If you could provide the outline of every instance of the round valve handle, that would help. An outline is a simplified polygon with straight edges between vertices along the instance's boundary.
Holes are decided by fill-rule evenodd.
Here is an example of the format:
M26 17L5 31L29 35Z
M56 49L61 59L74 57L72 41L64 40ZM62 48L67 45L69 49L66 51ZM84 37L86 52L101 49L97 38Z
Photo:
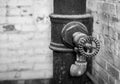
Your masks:
M96 55L97 55L98 51L99 53L100 47L100 43L96 38L91 36L87 36L86 38L80 40L79 43L79 47L78 45L79 49L78 47L80 53L84 56L88 57L92 57ZM91 44L94 42L96 46L95 47ZM86 49L85 51L85 47L87 50L88 48L90 52L89 53ZM91 43L90 44L90 42L91 42Z

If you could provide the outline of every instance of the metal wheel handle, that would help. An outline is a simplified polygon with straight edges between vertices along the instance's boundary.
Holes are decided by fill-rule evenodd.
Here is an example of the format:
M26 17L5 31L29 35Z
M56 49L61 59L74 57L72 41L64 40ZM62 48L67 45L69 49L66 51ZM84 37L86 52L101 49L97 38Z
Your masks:
M88 57L92 57L96 55L97 55L98 51L99 53L100 47L100 43L95 37L89 36L85 38L81 40L80 40L79 44L79 48L78 48L80 53L84 56ZM94 42L96 46L95 47L92 45L90 45L90 41L92 44ZM88 48L90 51L88 53L87 51L86 49L85 51L85 46L87 50Z

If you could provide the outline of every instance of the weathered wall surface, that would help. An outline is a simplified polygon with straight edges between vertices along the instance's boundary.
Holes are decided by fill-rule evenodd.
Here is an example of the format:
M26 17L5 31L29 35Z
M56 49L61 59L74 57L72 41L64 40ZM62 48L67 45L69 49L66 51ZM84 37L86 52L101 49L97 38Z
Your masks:
M94 19L94 30L93 35L99 39L101 43L101 49L99 53L95 58L93 62L93 74L96 78L99 83L100 84L120 84L120 1L118 0L88 0L87 5L87 9L92 15L93 13Z
M52 0L0 0L0 80L4 80L11 79L11 80L22 79L47 78L51 78L52 76L52 56L51 52L49 48L50 36L50 25L49 14L52 13Z

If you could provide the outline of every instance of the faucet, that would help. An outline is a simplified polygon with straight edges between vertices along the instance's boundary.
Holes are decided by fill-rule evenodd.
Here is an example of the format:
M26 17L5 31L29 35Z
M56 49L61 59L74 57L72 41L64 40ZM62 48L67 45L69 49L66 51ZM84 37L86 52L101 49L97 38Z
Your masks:
M100 46L100 42L94 37L88 35L88 31L86 26L80 22L74 21L72 21L68 23L63 27L61 34L62 38L64 42L65 43L66 43L73 47L75 52L76 52L76 59L75 64L72 64L70 70L71 77L72 76L80 76L84 74L86 72L87 64L86 58L88 57L92 57L96 55L97 55L98 51L99 53Z

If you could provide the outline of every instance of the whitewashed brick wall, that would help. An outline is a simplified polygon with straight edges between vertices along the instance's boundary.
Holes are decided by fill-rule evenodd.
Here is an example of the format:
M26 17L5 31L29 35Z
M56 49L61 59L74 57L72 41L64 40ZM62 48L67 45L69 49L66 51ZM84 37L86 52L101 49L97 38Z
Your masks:
M50 30L51 26L49 16L49 14L51 14L53 10L52 5L53 4L52 0L0 0L0 80L10 80L25 79L44 78L51 78L52 76L52 52L49 48L50 38Z

